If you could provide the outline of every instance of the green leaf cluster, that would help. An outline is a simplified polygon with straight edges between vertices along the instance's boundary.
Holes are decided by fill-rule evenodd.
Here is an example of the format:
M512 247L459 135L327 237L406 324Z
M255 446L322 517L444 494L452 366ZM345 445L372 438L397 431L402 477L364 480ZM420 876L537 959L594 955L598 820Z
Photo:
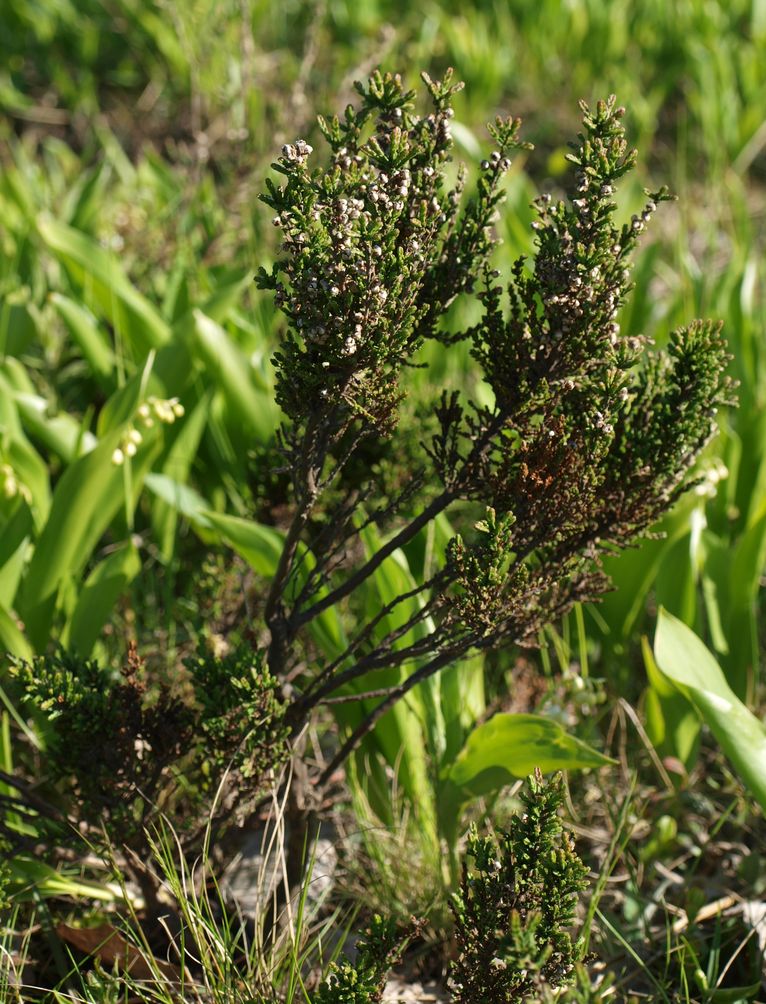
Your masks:
M159 812L173 810L178 825L189 836L211 810L213 796L221 796L214 815L220 822L236 811L246 811L287 758L287 735L275 683L257 654L241 648L221 657L203 652L189 662L189 694L151 675L131 647L126 664L117 677L96 662L62 652L34 659L31 663L15 660L13 670L36 717L41 720L49 770L74 794L74 811L96 832L103 826L114 843L143 846L147 825Z
M364 938L358 941L356 947L356 958L353 963L346 961L333 965L328 975L312 998L313 1004L377 1004L381 999L390 970L399 960L407 944L417 932L418 925L415 921L401 929L393 920L374 916Z
M559 988L569 981L575 964L583 959L582 945L571 940L577 899L586 887L587 870L575 852L572 835L564 829L557 814L563 802L563 784L560 774L546 784L538 771L523 794L524 811L513 819L507 832L481 838L474 829L469 837L468 854L474 866L464 865L460 892L452 898L459 955L450 972L454 1004L508 1004L525 1001L544 987Z
M558 814L563 802L563 783L561 774L546 783L537 770L522 795L523 811L512 819L509 829L494 836L480 837L474 827L470 833L466 857L474 863L464 862L460 890L453 895L452 904L458 955L451 967L449 988L452 1004L519 1004L536 1000L558 1000L557 992L575 982L577 1000L587 990L588 978L583 966L583 943L571 940L577 900L586 887L587 870L576 854L571 834L564 829ZM397 963L408 940L418 933L416 921L399 930L393 921L375 917L365 939L357 944L356 961L336 963L312 999L315 1004L371 1004L380 1000L391 968Z
M494 132L499 148L487 164L474 199L460 216L457 212L464 183L463 173L449 190L444 170L451 153L452 97L463 85L453 84L450 70L438 84L424 76L434 109L427 115L416 115L413 106L414 92L405 90L398 75L375 73L366 85L356 84L361 100L357 108L349 104L343 117L319 121L333 154L329 167L308 169L313 148L301 139L285 146L273 169L286 180L282 187L269 180L263 199L276 213L272 221L282 234L281 254L272 270L259 272L259 286L271 289L290 325L274 358L277 371L276 399L286 414L300 426L309 420L323 427L327 439L341 437L353 420L370 430L391 431L399 396L399 372L426 338L435 336L437 321L457 295L473 289L475 277L492 248L491 225L494 208L501 196L500 180L510 165L507 154L518 145L518 122L499 120Z

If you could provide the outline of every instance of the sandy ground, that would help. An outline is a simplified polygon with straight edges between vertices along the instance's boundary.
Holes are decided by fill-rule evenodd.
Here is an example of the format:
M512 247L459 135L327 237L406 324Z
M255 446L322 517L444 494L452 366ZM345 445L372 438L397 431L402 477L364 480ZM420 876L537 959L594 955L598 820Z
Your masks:
M381 1004L446 1004L450 1000L443 989L436 984L406 983L393 976L387 984Z

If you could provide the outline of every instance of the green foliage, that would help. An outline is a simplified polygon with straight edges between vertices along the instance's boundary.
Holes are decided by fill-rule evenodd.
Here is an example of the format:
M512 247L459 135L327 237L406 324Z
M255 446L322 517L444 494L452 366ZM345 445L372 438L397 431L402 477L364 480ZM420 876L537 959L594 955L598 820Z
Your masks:
M524 812L512 820L509 830L496 837L479 837L474 830L469 838L468 855L474 862L473 868L465 865L460 893L454 896L453 906L459 955L451 970L452 993L456 1004L527 1001L545 985L556 990L570 980L574 964L582 959L582 946L572 942L570 931L579 896L586 887L587 870L575 852L572 836L564 830L557 814L564 799L561 776L545 785L538 771L523 796Z
M308 626L331 609L348 611L357 627L348 639L337 632L319 674L301 670L291 716L298 726L318 704L383 699L360 712L337 712L349 734L324 777L360 746L381 719L398 720L398 743L385 739L384 756L393 767L403 747L402 783L432 829L431 798L423 799L425 763L413 749L413 723L393 707L416 686L438 737L439 695L432 676L470 654L505 644L534 644L544 626L609 587L599 560L645 532L689 485L688 470L713 432L716 409L730 400L726 347L717 325L698 321L672 334L667 352L648 353L646 338L622 336L616 319L629 291L629 258L665 190L653 193L642 212L620 227L616 223L615 185L635 165L615 98L583 110L583 129L573 147L574 190L567 200L537 199L536 254L530 263L520 256L511 269L506 310L497 271L490 267L491 221L501 198L500 178L511 167L507 154L521 146L517 119L498 120L490 131L498 147L483 164L475 192L459 210L463 181L447 192L445 167L451 152L450 111L456 88L449 74L440 85L424 77L434 111L423 118L399 78L378 73L358 89L361 101L322 127L332 152L329 166L308 170L313 150L302 140L286 145L275 169L285 180L281 187L270 181L265 196L284 238L275 268L259 275L288 321L276 359L278 398L288 417L279 437L294 501L292 520L274 570L264 615L271 633L267 662L276 676L294 675ZM404 379L426 339L468 343L490 389L489 402L462 404L459 391L445 391L436 412L440 428L416 460L408 449L399 494L382 496L374 470L362 495L343 479L361 445L391 437L396 460L397 415ZM448 511L465 525L473 505L485 508L487 518L446 541L422 578L403 568L409 548ZM456 294L474 294L484 310L477 323L462 331L446 326L445 315ZM313 553L307 575L304 546ZM384 543L377 528L391 528ZM432 757L446 752L432 744Z
M573 943L570 932L578 899L585 889L587 870L576 854L571 834L562 827L558 814L563 802L563 783L560 774L546 784L537 770L522 796L524 811L512 819L509 830L496 837L479 837L474 827L468 839L467 857L475 863L471 866L464 862L460 890L452 900L458 956L451 966L450 991L453 1004L504 1004L550 998L550 993L568 985L576 975L578 988L583 991L588 981L584 969L574 970L584 954L581 942ZM376 917L364 941L358 943L356 961L336 964L312 1000L317 1004L379 1002L390 970L396 964L406 941L418 932L414 922L401 932L393 922Z
M404 929L399 928L394 921L376 916L372 921L364 938L358 941L356 947L357 956L353 963L346 961L332 966L329 974L312 997L313 1004L375 1004L381 1000L391 968L397 964L407 944L417 932L418 924L413 921Z
M244 645L219 658L204 650L184 662L191 678L196 707L195 730L205 756L218 773L233 771L245 785L260 786L263 779L276 774L285 760L287 751L287 733L284 721L284 706L278 695L278 684L270 674L261 657L248 646Z
M661 608L659 614L654 646L655 661L662 681L671 684L670 700L654 686L655 701L654 718L649 719L653 728L675 725L673 716L679 714L672 698L685 700L687 712L690 704L714 735L751 795L766 813L766 727L735 695L712 654L690 628ZM684 760L684 749L672 749L673 754Z
M172 567L181 543L177 530L180 514L188 510L187 481L201 473L206 508L212 496L230 491L238 501L246 476L248 443L272 437L274 408L265 367L262 331L241 316L236 326L231 318L250 278L245 268L187 267L180 261L171 284L135 281L146 248L118 257L110 250L122 225L139 241L157 242L156 218L183 197L184 179L157 159L146 158L135 168L125 164L123 152L105 139L102 164L89 172L67 146L48 137L28 147L20 142L7 151L0 177L0 221L5 239L0 254L0 385L3 401L0 413L0 642L3 648L26 658L43 651L52 636L85 657L104 654L102 629L126 592L155 562ZM216 201L209 194L179 227L194 232ZM165 496L151 501L142 490L160 477ZM134 221L118 224L113 215L152 221L145 229ZM37 155L46 163L45 172L35 168ZM148 269L154 278L166 269Z
M513 538L511 528L516 518L511 514L507 514L498 522L494 509L489 507L485 519L476 524L475 529L485 536L479 538L479 545L471 549L466 547L461 536L457 534L447 545L446 559L452 570L455 582L452 609L456 616L466 623L481 629L483 624L489 632L492 628L501 598L501 588L504 584L514 556L511 545Z
M472 289L479 268L492 247L489 230L493 210L500 197L499 182L511 164L506 155L518 146L519 121L498 122L494 133L499 148L478 187L476 198L459 219L458 205L463 183L446 192L444 169L451 146L452 97L463 85L452 84L450 71L440 84L425 78L434 109L427 117L413 114L414 92L404 90L400 77L376 73L366 86L356 85L361 98L358 109L349 105L343 120L319 121L332 153L331 168L309 171L307 163L314 149L302 140L286 145L274 169L287 180L281 189L269 180L264 200L276 213L273 222L283 232L282 255L271 272L260 270L259 285L275 290L275 300L291 324L275 356L278 403L296 426L303 427L310 418L330 443L340 441L354 419L370 430L390 429L399 397L398 378L402 366L426 338L435 336L436 321L458 294Z
M597 555L616 589L589 613L579 661L607 679L607 691L637 697L636 638L660 603L702 638L725 676L728 707L754 706L759 680L759 594L766 542L762 260L754 204L760 198L766 56L764 5L750 2L591 0L426 5L425 12L393 0L339 0L329 5L138 0L109 5L91 0L7 0L0 43L0 232L0 649L30 660L54 641L107 665L135 612L138 636L167 632L167 666L174 667L177 644L202 629L186 596L180 618L172 607L199 553L190 526L209 548L232 543L260 575L275 576L285 534L247 521L252 493L259 498L258 519L282 527L295 500L288 463L268 445L277 422L268 363L280 317L264 299L248 293L255 247L262 261L283 232L250 210L272 146L293 134L319 146L308 112L342 91L362 65L458 66L469 87L453 96L456 117L449 120L460 156L479 162L478 127L487 108L525 107L538 151L520 156L493 192L510 196L491 263L513 279L510 301L500 298L506 324L454 339L480 321L475 302L461 295L411 358L386 336L380 395L362 371L343 392L352 423L371 426L351 455L352 431L332 448L339 470L307 520L286 595L305 611L376 554L409 516L426 508L437 489L423 446L431 447L449 483L478 418L465 399L487 407L547 364L543 350L527 351L517 367L506 343L523 334L506 316L514 295L521 297L520 318L544 342L553 308L523 301L531 256L516 282L511 262L532 250L530 219L548 228L530 178L551 178L554 191L568 183L560 133L574 124L568 96L618 92L630 111L629 130L655 177L671 179L682 198L652 245L638 252L632 292L618 304L621 344L646 333L660 346L692 316L721 316L743 407L719 417L720 431L693 475L702 479L648 538L619 555ZM531 438L514 431L486 465L496 496L461 498L385 557L364 584L299 627L289 668L303 712L336 671L350 676L324 695L340 728L351 737L389 693L431 662L427 639L444 617L488 640L510 597L545 581L538 564L547 552L522 553L534 506L497 504L518 485L541 501L568 482L565 466L524 455ZM560 753L564 728L546 719L498 715L476 728L513 674L504 654L490 657L500 675L485 674L482 647L423 677L360 741L353 773L384 820L391 821L390 769L397 769L398 793L420 816L411 830L435 850L434 816L442 837L458 825L449 779L454 765L488 764L506 781L529 762L531 733ZM681 430L695 443L695 424L706 407L702 392L686 411L684 380L706 380L683 342L664 363L626 372L635 422L616 423L628 469L647 457L668 501ZM647 726L660 751L694 765L702 720L694 704L648 656ZM464 249L478 247L495 206L485 199L485 210L442 242L444 267L425 274L420 296L404 287L400 312L414 345L429 326L428 284L471 282ZM184 401L185 421L145 436L137 459L126 454L140 401L132 394L151 370L147 396ZM364 147L387 104L412 117L392 82L362 88L369 112L358 141ZM236 696L228 692L206 726L231 755L238 754ZM34 860L16 858L14 876L35 895L79 893L50 867L30 884ZM632 211L643 222L639 191L627 174L611 222L618 240ZM358 493L357 523L376 522L335 550L323 523L349 523L350 489ZM343 289L342 318L350 324L335 341L333 375L342 385L355 291ZM442 406L443 437L432 440L433 387L461 389ZM20 741L16 764L27 778L41 773L32 744ZM400 413L402 427L383 440L369 416ZM640 428L645 407L664 414L668 427ZM439 609L432 580L453 553ZM475 528L489 504L503 536ZM440 191L445 196L463 185L447 162ZM690 336L720 352L723 343L704 326ZM238 607L220 590L226 634ZM565 622L558 659L566 672L571 656ZM542 260L559 267L552 227ZM329 212L310 226L333 242ZM497 160L488 158L477 184L491 184ZM564 430L576 419L576 399L564 405ZM581 327L600 323L588 300ZM600 393L596 366L581 385ZM593 434L589 450L597 455L607 437ZM380 665L382 643L394 650L390 664ZM0 681L13 702L18 694L8 677ZM600 485L583 477L583 499ZM713 700L704 717L719 728ZM557 606L545 596L540 621ZM480 367L493 380L477 388Z
M598 985L594 986L592 978L587 966L579 962L574 968L573 982L565 986L563 990L554 990L549 987L542 987L541 1004L589 1004L603 1004L612 999L615 991L613 978L610 974L598 981ZM531 998L528 1004L533 1004Z
M191 834L209 810L222 782L230 794L215 808L217 818L246 811L288 756L282 706L276 695L275 684L257 654L240 650L220 658L204 653L189 662L192 699L185 699L162 681L152 680L132 647L118 679L94 661L82 660L63 652L35 659L32 663L15 662L15 672L29 704L44 718L48 769L68 786L74 798L74 811L97 832L103 826L114 843L143 846L147 826L159 811L173 811Z

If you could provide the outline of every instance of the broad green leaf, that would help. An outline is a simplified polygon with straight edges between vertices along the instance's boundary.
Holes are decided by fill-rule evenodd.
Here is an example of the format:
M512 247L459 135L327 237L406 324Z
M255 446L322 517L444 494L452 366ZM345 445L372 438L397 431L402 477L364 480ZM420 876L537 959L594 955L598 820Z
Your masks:
M446 514L442 511L404 548L411 574L419 581L424 581L431 576L445 551L450 540L456 534Z
M50 415L51 407L46 399L34 394L16 393L15 398L24 427L33 438L41 442L65 461L70 462L93 449L96 443L95 437L77 420L65 412Z
M4 607L0 605L0 652L7 653L30 662L34 656L34 651L21 629L13 617Z
M379 720L372 734L365 740L363 747L376 748L382 752L389 767L397 772L398 784L418 813L420 823L435 835L436 821L434 790L429 777L428 753L433 752L439 759L444 749L445 731L439 699L439 679L436 675L414 689ZM402 550L397 550L380 565L359 591L365 607L364 621L377 616L382 608L411 591L416 585ZM375 671L354 682L353 688L356 692L395 686L417 669L417 665ZM421 601L417 595L398 603L378 624L375 635L379 640L403 624L420 609ZM369 524L360 535L368 559L380 548L382 542L374 526ZM418 625L397 641L396 647L405 647L434 627L430 620ZM380 699L363 702L364 715L371 712Z
M734 495L731 501L738 509L746 528L751 526L763 515L763 504L766 497L766 410L760 402L760 391L759 400L751 403L744 416L741 411L737 428L740 448L738 461L733 472L735 479L732 484ZM745 406L749 402L741 401L740 405Z
M166 346L157 353L150 351L143 363L142 368L112 394L99 413L97 424L98 437L104 437L115 429L135 419L136 412L141 402L150 396L163 397L177 396L177 393L168 393L166 387L156 376L157 358L168 351L172 347ZM188 359L186 376L188 377Z
M22 163L19 168L4 170L4 182L7 193L26 219L32 221L34 217L36 207L32 187L25 176L30 165L29 159ZM17 161L21 160L23 156L22 150L17 148L15 152Z
M174 324L190 312L189 291L189 269L185 261L179 258L175 263L168 277L161 307L163 316L169 323Z
M202 528L212 526L207 514L210 508L210 503L193 488L161 473L149 473L145 479L145 486L156 496L156 500L173 513L182 515Z
M461 150L461 157L464 153L473 161L479 161L482 156L483 145L476 136L475 132L466 125L457 121L452 124L452 130L456 146Z
M747 697L749 677L753 671L757 674L759 666L756 609L756 599L760 585L760 580L766 561L766 500L764 500L759 514L729 553L729 573L728 582L717 583L719 599L726 610L724 617L725 631L730 650L728 654L722 656L728 680L736 694L743 699Z
M5 524L0 527L0 606L12 609L25 558L29 540L33 527L32 513L26 502L18 498L15 508Z
M0 431L9 431L16 439L20 438L20 429L24 429L68 462L95 446L95 439L78 421L65 412L53 413L52 405L44 398L37 394L24 365L16 358L6 357L0 365L0 397L5 399L0 409Z
M193 344L197 336L195 330L197 309L203 315L219 325L228 319L239 300L245 287L252 282L251 274L236 276L233 281L225 281L215 287L212 293L200 306L184 309L173 323L172 332L174 341ZM270 390L265 385L259 389Z
M173 555L179 513L204 526L203 510L210 508L210 504L198 493L186 485L192 464L198 453L200 441L206 426L209 410L209 396L205 395L185 417L162 465L162 472L147 478L147 486L157 495L152 507L152 525L163 558L167 561Z
M0 356L8 354L17 357L25 355L38 337L38 321L39 315L30 301L30 292L28 288L22 287L5 294L0 312Z
M645 712L649 738L661 756L673 756L682 762L688 772L694 764L698 753L701 728L699 718L692 704L658 669L648 641L645 636L642 640L643 657L649 683L645 700Z
M712 989L707 991L704 998L705 1004L745 1004L745 1002L756 1000L763 983L759 980L758 982L745 986L723 989Z
M277 529L249 520L208 510L202 514L208 523L212 525L229 545L260 575L271 579L275 574L282 550L284 536Z
M14 389L6 374L0 370L0 432L7 437L13 435L22 435L23 431L14 397Z
M462 748L468 734L483 715L486 709L484 670L484 654L478 654L464 658L455 664L446 667L440 674L440 686L441 708L444 722L445 740L442 763L451 763Z
M711 730L745 785L766 812L766 728L745 706L730 687L714 657L693 631L664 609L660 609L654 647L655 659L658 667L696 707L701 717Z
M658 569L654 587L656 602L673 610L674 614L689 624L694 624L697 611L696 569L692 557L692 543L695 537L690 530L673 542L663 554L663 559Z
M121 431L115 430L92 451L76 461L65 470L54 491L49 518L38 540L20 591L19 609L33 644L38 648L44 647L47 642L59 585L66 577L78 575L87 562L102 535L125 501L125 470L112 462L112 455L120 440ZM152 449L145 443L131 463L130 473L134 492L139 491L152 458Z
M23 433L19 432L11 437L6 450L6 458L15 471L17 477L31 492L31 508L35 526L41 528L48 516L51 498L48 466Z
M255 386L248 359L223 328L199 310L194 310L195 332L195 345L198 355L205 365L205 370L219 386L225 398L227 409L234 418L241 422L263 442L268 441L274 433L276 412L272 397Z
M141 568L140 555L131 541L113 552L93 569L82 588L73 614L64 632L63 643L84 658L89 656L104 624L127 586L138 574Z
M628 638L644 610L648 593L668 553L679 538L688 532L691 513L696 505L696 499L688 495L656 528L661 535L640 541L637 547L628 549L615 556L608 556L604 561L604 568L615 588L603 596L597 607L600 617L618 642Z
M38 232L47 246L65 266L77 286L81 288L88 305L113 326L118 336L126 339L139 359L143 358L149 350L158 348L170 339L170 329L157 309L131 284L116 258L83 233L45 216L39 216L37 222Z
M516 779L525 778L537 768L546 773L557 770L601 767L613 761L566 731L560 724L549 718L531 714L498 713L473 731L454 763L443 772L443 777L463 789L470 796L482 795L494 792Z
M431 741L431 751L440 754L440 762L451 762L462 747L467 734L486 709L484 689L483 655L475 655L443 669L435 679L435 698L439 703L439 713L430 724L432 733L441 729L441 742ZM430 577L455 532L446 514L441 513L404 549L413 580L424 581Z
M23 362L20 360L10 356L6 356L2 361L0 367L0 371L10 390L14 395L18 393L35 395L35 387Z
M103 902L112 902L118 897L104 885L83 879L74 870L70 873L66 870L53 867L38 859L17 855L9 861L10 877L9 892L15 902L33 901L40 897L69 897L74 898L83 897L89 900L99 900Z
M99 412L96 424L96 431L99 438L104 438L134 418L140 402L139 400L146 382L141 372L137 372L129 379L112 393Z
M59 293L55 292L50 295L50 300L64 321L71 336L87 361L93 375L100 385L110 389L114 381L116 363L114 353L108 339L101 330L92 314L79 304Z
M142 27L144 38L151 39L151 44L161 52L173 77L184 77L189 71L190 52L187 45L183 44L184 32L179 32L177 19L164 13L161 6L156 10L152 5L140 4L129 7L131 14Z
M716 652L723 656L729 654L729 646L723 629L721 615L721 606L719 602L718 587L714 579L709 574L702 574L701 582L706 615L712 643Z
M98 220L105 200L108 196L105 190L112 171L109 162L105 160L91 170L81 172L75 183L69 191L59 213L60 218L79 231L90 231Z
M247 287L252 285L252 274L248 272L233 279L223 281L217 286L209 297L201 306L201 310L204 315L216 322L221 323L227 318L232 310L241 300L242 294Z

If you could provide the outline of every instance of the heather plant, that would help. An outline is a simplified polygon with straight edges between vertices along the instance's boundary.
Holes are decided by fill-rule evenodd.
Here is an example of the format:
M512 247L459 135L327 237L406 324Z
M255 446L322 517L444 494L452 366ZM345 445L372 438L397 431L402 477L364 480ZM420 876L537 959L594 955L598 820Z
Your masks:
M522 794L523 811L514 816L507 831L481 838L474 827L469 837L459 890L452 898L457 956L451 966L449 988L453 1004L512 1004L523 1001L560 999L557 993L575 981L576 999L590 999L587 972L583 965L583 942L571 940L577 900L586 888L587 869L574 850L573 836L564 828L558 815L563 803L563 781L560 774L547 783L537 770ZM314 1004L379 1002L391 968L397 963L404 945L417 933L417 923L399 930L393 922L376 918L363 940L358 943L356 961L337 963L313 998Z
M219 657L203 650L187 660L188 686L172 688L148 670L131 645L126 664L116 678L100 664L62 652L15 664L15 673L27 702L38 710L49 770L71 797L70 811L95 845L107 837L107 846L128 847L135 852L147 851L147 828L163 814L171 813L184 846L198 846L207 826L219 827L237 813L246 813L274 780L287 756L286 732L273 678L248 646Z
M399 77L378 72L358 87L359 103L319 123L329 148L329 161L312 168L313 149L304 139L285 144L264 197L282 241L273 267L259 273L259 285L272 291L287 324L275 355L276 397L284 416L270 470L278 469L291 494L286 533L228 517L187 499L186 510L199 527L221 533L266 577L264 650L222 665L191 664L193 701L160 684L148 695L137 662L116 683L96 664L61 655L19 669L27 696L47 716L52 768L71 788L93 823L99 811L121 834L139 840L155 808L188 811L182 793L204 791L206 772L233 761L225 811L246 814L263 780L322 704L332 708L342 739L320 771L296 770L291 798L298 833L336 769L363 745L372 767L354 774L379 807L380 755L396 769L434 848L440 826L455 854L458 809L494 769L494 789L531 768L517 743L502 742L506 729L534 732L547 769L602 763L565 747L551 723L497 717L472 732L481 710L450 739L436 681L438 672L501 645L535 645L542 627L609 587L600 559L637 539L684 491L696 456L713 431L716 408L731 399L719 326L699 320L670 334L667 352L654 352L642 336L621 337L617 317L629 291L630 256L666 190L649 193L644 211L617 225L614 187L635 164L614 98L583 110L583 127L572 153L573 189L569 198L536 200L535 258L516 260L504 288L493 265L494 226L513 152L525 148L518 118L497 119L489 129L494 145L469 196L465 169L451 169L453 99L461 85L424 76L431 109L421 115ZM487 387L479 402L446 388L412 435L422 411L409 409L409 429L399 427L409 373L428 362L428 343L467 344ZM421 684L428 741L408 724L371 746L376 726ZM132 474L132 427L121 421L120 437L96 447ZM142 381L129 389L132 415L152 367L148 363ZM464 303L480 309L476 323L460 328ZM94 735L104 752L93 769ZM436 540L428 562L415 556ZM213 337L206 321L199 337Z
M348 961L333 964L326 978L312 997L313 1004L375 1004L381 1000L390 971L399 961L409 941L417 934L419 923L413 920L404 928L398 926L394 920L375 916L364 936L356 944L356 957L353 963Z
M293 687L288 720L297 732L318 705L364 700L362 712L336 709L347 736L320 779L326 781L404 695L467 655L510 644L533 645L541 628L564 614L575 602L596 597L609 587L600 559L632 542L680 497L697 454L713 432L716 409L731 399L726 349L717 324L698 320L670 334L666 351L654 351L643 336L622 337L617 318L630 290L630 255L667 190L648 193L644 210L618 226L614 188L635 164L615 98L583 109L583 127L572 153L573 191L562 201L543 194L536 202L535 257L516 260L504 288L492 266L492 230L512 152L522 146L516 119L499 119L489 128L496 148L483 163L474 193L465 199L466 173L447 183L453 96L459 87L448 73L441 83L424 76L432 108L420 116L398 77L376 73L341 117L319 122L330 149L329 164L311 168L313 150L304 140L285 145L265 196L283 240L274 267L258 276L285 315L286 329L275 357L277 398L286 416L277 443L293 496L293 513L265 604L270 671ZM488 404L469 401L456 387L434 403L437 427L423 434L420 456L406 450L407 470L392 480L389 466L396 463L399 409L409 369L422 363L425 342L468 343L490 392ZM374 609L359 602L383 567L412 549L446 513L457 529L427 574ZM388 440L386 482L398 490L382 492L377 465L362 485L347 473L369 445ZM479 300L484 312L476 323L456 332L450 308L457 298ZM306 663L307 638L317 640L322 617L341 614L332 644Z
M513 818L507 832L481 838L474 829L469 837L467 854L474 866L464 864L461 888L452 901L459 955L451 970L451 989L456 1004L504 1004L529 1000L532 994L539 995L545 987L556 990L569 981L575 965L583 959L582 943L572 941L570 930L574 922L576 904L586 885L587 870L576 854L571 834L564 829L557 814L564 798L560 774L546 785L538 770L523 795L523 812Z

